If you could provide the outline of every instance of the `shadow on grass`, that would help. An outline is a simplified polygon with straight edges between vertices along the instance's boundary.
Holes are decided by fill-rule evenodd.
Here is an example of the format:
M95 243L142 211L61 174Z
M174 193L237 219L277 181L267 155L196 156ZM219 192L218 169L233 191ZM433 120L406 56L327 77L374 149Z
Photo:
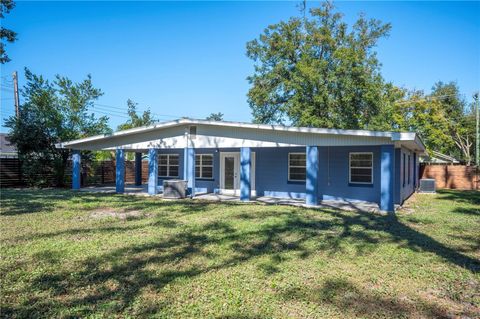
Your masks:
M302 300L310 303L327 305L332 306L344 315L348 314L354 317L371 318L391 318L400 316L406 318L450 318L449 314L443 309L433 304L424 301L420 307L415 301L403 300L383 296L380 292L376 295L373 290L357 287L348 280L339 278L326 280L320 288L309 288L305 286L291 288L282 294L286 300Z
M450 200L458 202L470 204L475 205L480 205L480 191L476 191L472 190L473 191L465 190L461 191L457 190L438 190L439 195L440 193L439 199L446 200Z
M86 201L100 202L103 201L107 204L123 207L124 205L128 205L129 210L154 210L160 208L164 208L174 207L176 212L181 212L185 214L193 214L205 211L212 207L215 207L218 203L210 201L193 201L189 199L181 200L162 200L161 198L140 196L136 195L128 195L105 193L82 192L60 189L1 189L1 199L2 207L0 215L7 216L30 214L49 211L56 207L56 204L60 202L67 202L80 205ZM225 206L233 206L242 205L241 203L231 202L221 203Z
M334 254L341 252L345 243L355 246L358 254L366 254L380 243L392 243L419 252L430 252L453 264L475 273L480 269L479 261L463 254L404 224L394 215L383 216L365 213L357 213L326 209L312 211L299 208L283 208L278 211L273 209L263 212L261 205L247 205L254 211L249 214L240 212L227 220L222 218L202 224L182 225L176 233L154 241L115 249L101 255L89 258L77 265L75 269L62 269L52 273L41 273L30 282L31 289L37 294L50 296L43 299L27 299L22 303L1 309L7 317L35 315L41 317L54 316L69 309L69 315L83 317L101 312L108 317L131 311L145 289L160 291L167 285L178 280L190 279L206 273L243 264L259 257L266 257L267 262L260 264L259 269L267 276L279 272L281 263L292 258L306 258L312 254L319 252ZM350 303L356 303L354 314L361 316L370 308L377 309L384 307L388 315L399 316L412 313L406 303L393 299L380 299L352 286L347 282L329 281L318 292L321 302L329 302L338 307L349 307ZM114 205L127 205L132 209L160 209L176 214L211 214L211 208L221 213L224 209L243 204L229 203L215 203L192 201L159 201L133 196L117 196ZM53 237L63 235L93 234L97 232L114 233L122 230L115 226L97 229L77 229L44 235ZM133 315L147 316L162 310L166 305L160 304L145 309ZM428 305L422 316L443 316L441 310ZM57 257L52 252L35 256L46 262L56 263ZM349 290L358 295L353 299L341 298ZM154 225L155 220L148 224L130 226L137 230ZM176 221L169 220L157 226L171 225L177 227ZM238 222L247 223L253 227L237 228ZM295 298L295 292L288 292L286 297ZM271 218L271 222L260 223L267 218ZM96 195L98 199L110 195ZM75 196L93 196L75 193Z

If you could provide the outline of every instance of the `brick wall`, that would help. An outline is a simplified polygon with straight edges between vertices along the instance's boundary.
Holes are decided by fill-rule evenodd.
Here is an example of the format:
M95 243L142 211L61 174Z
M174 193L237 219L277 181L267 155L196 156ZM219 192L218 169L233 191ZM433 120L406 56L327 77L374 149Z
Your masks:
M440 188L456 189L469 190L480 189L480 169L474 166L454 165L422 165L420 169L420 174L421 178L430 178L435 179L437 188L442 189Z

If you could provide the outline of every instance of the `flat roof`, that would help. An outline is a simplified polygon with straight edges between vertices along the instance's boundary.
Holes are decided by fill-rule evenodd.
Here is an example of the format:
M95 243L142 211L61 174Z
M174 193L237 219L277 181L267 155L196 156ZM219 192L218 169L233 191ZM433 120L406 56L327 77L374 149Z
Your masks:
M109 134L103 134L59 143L55 144L57 148L69 148L69 146L81 143L96 142L94 141L104 140L164 129L184 125L202 125L237 128L244 128L257 130L299 133L326 135L339 135L365 137L380 137L389 138L394 142L409 141L414 142L423 150L425 150L425 145L419 136L414 132L401 132L383 131L361 130L332 129L324 128L300 127L281 125L260 124L240 122L224 121L214 121L186 118L182 118L177 120L156 123L152 125L140 127L119 131Z

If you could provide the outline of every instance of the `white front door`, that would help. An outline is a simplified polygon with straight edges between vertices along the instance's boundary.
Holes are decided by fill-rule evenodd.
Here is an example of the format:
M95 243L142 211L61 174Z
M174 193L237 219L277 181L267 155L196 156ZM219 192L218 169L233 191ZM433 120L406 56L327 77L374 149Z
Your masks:
M225 194L240 195L240 152L220 152L220 193ZM256 189L255 188L255 153L252 153L252 165L251 170L252 190Z
M229 194L234 194L239 192L240 187L239 168L240 158L239 153L229 152L222 152L220 155L220 186L222 193Z

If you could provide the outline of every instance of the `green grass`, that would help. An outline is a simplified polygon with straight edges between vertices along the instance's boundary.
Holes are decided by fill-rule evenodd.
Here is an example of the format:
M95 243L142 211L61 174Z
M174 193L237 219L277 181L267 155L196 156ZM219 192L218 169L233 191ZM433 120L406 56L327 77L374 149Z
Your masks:
M283 206L192 201L164 201L153 198L82 193L59 190L2 190L0 222L1 226L0 292L2 317L75 317L242 318L430 318L464 316L480 317L480 193L447 191L434 195L416 195L395 217L335 210L317 210Z

